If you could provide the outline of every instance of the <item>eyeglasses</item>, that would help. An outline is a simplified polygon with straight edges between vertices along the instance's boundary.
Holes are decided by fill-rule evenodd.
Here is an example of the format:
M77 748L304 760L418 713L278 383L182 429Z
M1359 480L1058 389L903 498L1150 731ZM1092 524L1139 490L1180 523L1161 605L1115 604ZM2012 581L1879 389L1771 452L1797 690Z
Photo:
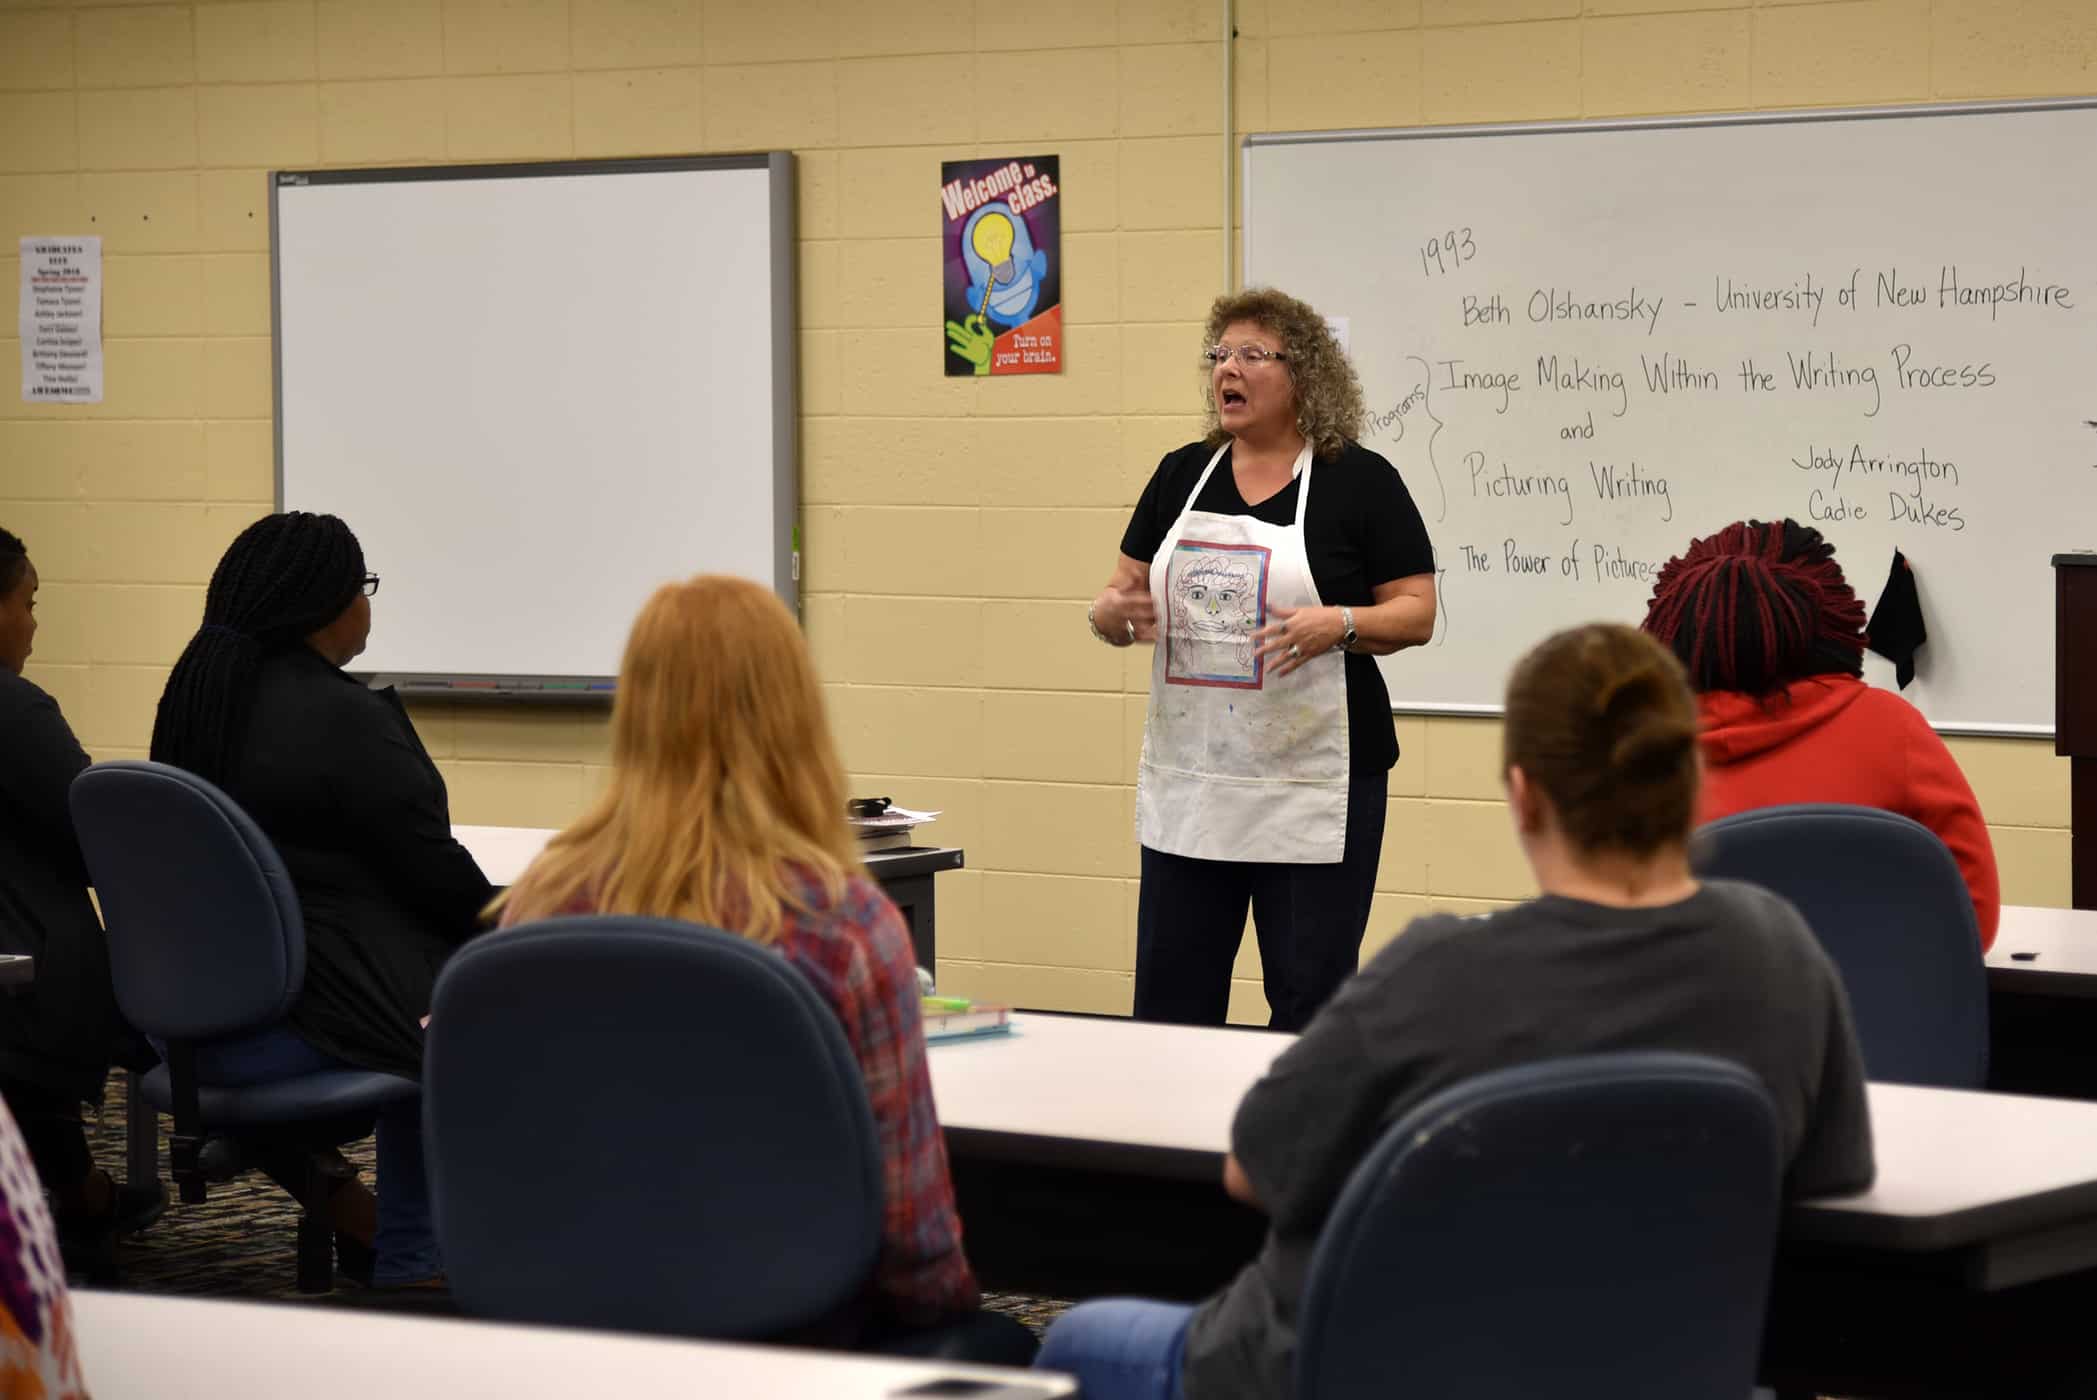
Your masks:
M1235 356L1244 366L1253 367L1272 361L1285 361L1288 357L1285 352L1268 350L1258 345L1247 345L1236 347L1217 343L1206 348L1203 353L1204 360L1213 367L1228 362Z
M377 593L380 583L380 577L375 574L366 574L360 583L360 590L362 595L368 597L373 596Z

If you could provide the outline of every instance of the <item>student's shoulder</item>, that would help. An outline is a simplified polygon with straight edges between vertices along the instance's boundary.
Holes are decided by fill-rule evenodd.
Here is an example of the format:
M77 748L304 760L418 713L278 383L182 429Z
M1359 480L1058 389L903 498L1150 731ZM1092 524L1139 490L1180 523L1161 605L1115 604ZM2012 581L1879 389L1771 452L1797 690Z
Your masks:
M0 669L0 713L21 714L44 708L57 709L56 701L38 685L26 677L5 669Z
M1892 691L1859 681L1859 692L1848 708L1848 717L1880 728L1908 729L1929 727L1928 722L1919 709L1903 697Z
M1409 978L1419 976L1424 967L1444 971L1475 960L1483 941L1503 935L1531 915L1526 905L1475 915L1433 913L1415 918L1365 965L1363 975L1373 972L1379 977Z
M1790 901L1763 887L1733 880L1705 880L1702 889L1712 908L1714 929L1728 945L1753 951L1765 961L1787 964L1806 963L1833 976L1832 964L1803 916Z

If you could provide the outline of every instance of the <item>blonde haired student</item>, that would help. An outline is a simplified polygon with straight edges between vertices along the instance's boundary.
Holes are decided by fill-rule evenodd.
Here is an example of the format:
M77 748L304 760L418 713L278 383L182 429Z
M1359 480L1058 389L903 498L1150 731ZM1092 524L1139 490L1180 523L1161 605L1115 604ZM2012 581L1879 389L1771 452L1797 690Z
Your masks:
M601 912L669 918L711 925L776 949L808 979L837 1015L865 1080L882 1149L886 1219L869 1302L874 1324L925 1325L977 1307L980 1293L966 1259L926 1063L913 952L901 914L864 871L845 817L846 790L813 664L794 616L770 591L742 579L709 575L663 586L647 601L632 628L621 665L612 719L613 775L605 792L584 816L560 834L495 906L505 927L543 917Z

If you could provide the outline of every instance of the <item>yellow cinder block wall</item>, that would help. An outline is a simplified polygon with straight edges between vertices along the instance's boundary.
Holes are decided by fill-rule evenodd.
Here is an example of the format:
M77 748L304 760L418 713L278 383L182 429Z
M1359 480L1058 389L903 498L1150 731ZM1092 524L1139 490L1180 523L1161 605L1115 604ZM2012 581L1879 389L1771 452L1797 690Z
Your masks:
M1221 6L1211 0L1077 0L1045 10L992 0L336 0L161 4L0 2L0 283L17 286L16 236L98 232L106 250L107 403L90 407L25 406L10 383L0 405L0 521L27 538L46 581L34 678L53 692L97 757L141 755L164 672L195 623L214 559L272 497L266 168L792 148L799 156L806 617L855 789L945 811L938 836L968 849L968 870L940 878L941 976L947 988L1044 1007L1123 1012L1130 1005L1136 856L1129 828L1148 656L1110 651L1086 635L1082 610L1109 569L1127 510L1159 455L1196 434L1198 323L1222 279ZM2097 4L2071 0L1239 0L1233 52L1236 132L2072 95L2097 91ZM937 376L935 177L942 158L1040 152L1063 158L1068 370L1055 378L980 383ZM1499 806L1494 722L1403 718L1371 944L1427 908L1475 909L1524 896L1529 884ZM416 715L465 822L559 825L604 781L603 720L564 713L423 709ZM2044 742L1955 741L1989 816L2010 902L2067 903L2067 773ZM1255 960L1246 952L1233 1013L1263 1020Z

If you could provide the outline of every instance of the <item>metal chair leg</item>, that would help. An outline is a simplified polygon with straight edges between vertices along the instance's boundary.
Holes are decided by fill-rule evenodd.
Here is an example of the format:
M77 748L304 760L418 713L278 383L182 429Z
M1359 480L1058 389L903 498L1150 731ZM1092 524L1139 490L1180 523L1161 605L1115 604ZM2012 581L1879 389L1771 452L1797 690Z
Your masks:
M297 1228L297 1289L304 1294L326 1293L332 1290L333 1254L333 1230L330 1218L330 1201L333 1176L324 1160L316 1155L306 1165L301 1196L302 1213Z
M141 1186L158 1179L158 1113L143 1098L140 1073L126 1070L126 1185Z

